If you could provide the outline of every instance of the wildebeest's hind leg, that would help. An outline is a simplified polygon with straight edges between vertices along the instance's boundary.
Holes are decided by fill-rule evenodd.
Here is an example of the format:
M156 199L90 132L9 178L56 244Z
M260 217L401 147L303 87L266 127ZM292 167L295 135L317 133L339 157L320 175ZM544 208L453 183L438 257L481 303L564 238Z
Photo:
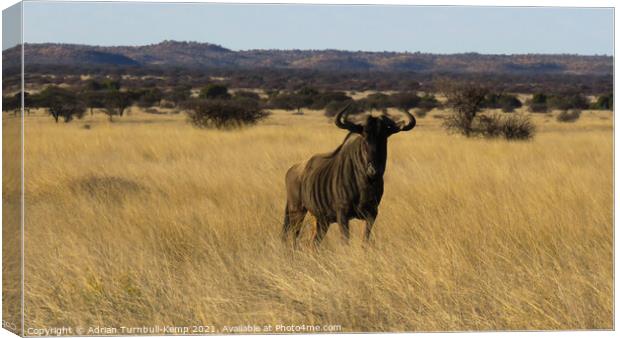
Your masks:
M285 210L284 222L281 234L283 242L287 242L290 232L294 231L294 239L293 237L294 244L296 247L297 238L300 234L303 221L307 212L307 211L304 207L292 208L290 207L288 201Z
M316 247L318 247L326 234L329 228L329 222L317 219L316 224L316 229L313 240Z

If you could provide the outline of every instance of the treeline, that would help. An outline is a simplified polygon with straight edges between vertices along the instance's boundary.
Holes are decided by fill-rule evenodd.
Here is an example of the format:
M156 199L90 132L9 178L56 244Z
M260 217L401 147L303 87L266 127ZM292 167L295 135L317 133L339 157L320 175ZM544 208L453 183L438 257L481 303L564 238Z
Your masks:
M569 91L577 91L585 95L598 95L613 91L613 77L608 75L538 74L534 72L525 74L497 73L432 73L409 71L396 72L374 71L323 71L308 69L251 68L245 69L228 69L224 68L210 69L185 67L133 66L109 66L104 65L90 66L79 65L73 66L60 65L56 66L28 64L25 70L25 80L28 87L65 84L71 86L81 86L85 74L99 81L105 78L122 78L125 88L171 88L184 84L195 88L210 82L217 82L236 88L257 88L268 90L298 91L305 87L315 88L322 91L348 90L363 91L369 90L380 91L414 91L435 92L439 89L433 86L437 79L446 78L452 81L475 83L482 84L497 92L514 92L530 94L539 92L558 93ZM16 89L19 84L19 72L6 68L3 89Z
M27 111L37 108L46 108L55 121L63 120L68 123L75 118L82 118L88 110L92 115L94 109L99 109L112 120L114 116L122 117L128 108L133 105L143 108L162 106L162 101L167 100L168 107L174 107L189 99L191 94L190 87L182 86L163 91L157 88L142 88L138 89L122 88L120 81L112 80L105 80L101 81L89 80L80 87L64 87L52 85L45 87L42 91L32 94L28 92L24 92L24 105ZM9 111L20 109L21 92L14 95L3 97L3 111Z
M87 79L72 87L52 85L48 85L42 91L33 94L26 92L24 98L26 108L46 108L55 121L63 120L67 122L84 116L88 111L93 114L95 108L107 115L112 122L114 116L122 117L130 106L136 105L148 113L161 113L157 108L169 108L177 112L184 110L189 112L190 121L199 126L214 126L219 128L228 126L253 123L267 116L266 110L279 109L295 111L301 114L303 109L323 110L326 116L333 116L345 106L351 104L352 112L359 112L394 108L408 111L415 108L418 116L423 117L429 110L446 106L431 93L414 90L398 91L390 94L378 92L356 100L347 92L335 90L321 90L307 86L297 90L288 90L280 89L268 90L261 96L257 92L246 90L230 91L227 85L211 80L209 84L202 87L197 95L192 96L192 86L187 84L161 88L156 86L136 88L126 84L128 80L102 79ZM530 111L536 113L544 113L551 110L590 109L613 110L613 97L611 93L599 95L591 102L582 92L570 91L555 93L537 92L524 103L515 95L495 90L485 86L485 94L478 103L481 109L499 109L508 113L525 106ZM20 108L21 94L3 97L3 110L8 111ZM452 83L448 78L431 85L442 92L441 83ZM475 87L478 85L470 83L466 86Z

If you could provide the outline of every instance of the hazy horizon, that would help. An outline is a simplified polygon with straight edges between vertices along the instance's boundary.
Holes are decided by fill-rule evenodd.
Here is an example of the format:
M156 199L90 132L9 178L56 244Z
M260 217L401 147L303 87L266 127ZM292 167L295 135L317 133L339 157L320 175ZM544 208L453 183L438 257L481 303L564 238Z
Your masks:
M215 44L234 51L260 49L299 50L334 50L380 52L417 52L437 54L547 54L614 55L613 43L613 8L530 7L434 6L394 5L343 5L171 3L65 2L47 2L31 1L24 3L24 42L29 43L66 43L105 46L139 46L159 43L165 40L190 41Z
M175 40L163 40L159 42L142 44L124 45L119 44L115 45L102 45L78 43L66 42L57 42L53 41L45 42L26 42L26 45L31 44L51 44L68 45L85 46L106 48L123 47L141 47L162 44L166 42L207 44L217 46L236 52L250 51L255 50L262 50L267 51L271 50L284 51L326 51L331 50L343 52L389 53L405 53L412 54L419 53L423 54L446 55L470 54L489 55L505 55L509 56L513 55L566 55L589 56L600 56L613 57L613 54L591 54L569 53L541 53L537 52L521 53L482 53L474 51L447 53L420 51L395 51L389 50L379 51L338 49L334 48L314 49L291 48L287 49L283 48L263 48L241 49L236 50L223 45L217 44L207 41Z

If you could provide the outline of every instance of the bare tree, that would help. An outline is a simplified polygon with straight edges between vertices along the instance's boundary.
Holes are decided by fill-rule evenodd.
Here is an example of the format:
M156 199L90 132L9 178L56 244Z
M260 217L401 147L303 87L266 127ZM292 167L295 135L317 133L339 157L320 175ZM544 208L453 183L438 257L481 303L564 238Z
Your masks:
M446 105L451 108L453 112L449 117L444 120L444 127L448 129L461 133L469 138L473 133L473 123L477 114L482 108L488 90L480 85L449 82L442 82L439 87L441 91L447 99Z

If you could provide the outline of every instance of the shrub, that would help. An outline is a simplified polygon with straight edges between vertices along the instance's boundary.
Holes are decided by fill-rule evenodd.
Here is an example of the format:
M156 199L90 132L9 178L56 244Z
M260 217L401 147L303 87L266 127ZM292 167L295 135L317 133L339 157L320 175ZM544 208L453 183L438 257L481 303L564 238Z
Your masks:
M545 94L541 93L537 93L533 95L533 97L527 103L529 107L529 111L536 113L546 113L548 110L547 100L547 96Z
M172 89L164 94L164 99L174 104L174 106L178 106L181 103L191 98L191 86L177 86Z
M613 110L613 95L611 92L610 94L602 95L598 97L596 101L592 106L593 109L606 110Z
M508 140L526 140L531 139L534 135L536 130L535 126L531 120L527 115L511 115L503 118L502 129L501 135Z
M2 110L5 111L13 111L17 114L18 113L21 107L21 92L18 93L10 96L6 96L2 98Z
M508 140L526 140L532 138L535 133L535 126L527 115L515 114L504 116L497 114L487 116L480 116L475 131L482 136L490 138L498 137L502 137Z
M367 110L379 110L395 106L394 104L388 95L381 93L374 93L369 95L365 98L359 101L365 108Z
M575 109L573 109L568 111L566 110L562 111L555 119L559 122L574 122L579 119L579 118L581 114L581 110Z
M393 94L390 97L393 106L399 109L408 111L413 108L417 107L420 102L420 97L416 93L410 92L403 92L399 93Z
M420 98L420 102L418 104L418 108L430 111L435 108L439 107L439 102L434 95L430 94L426 94Z
M496 114L488 116L479 116L478 121L478 125L475 129L478 133L486 137L497 137L501 135L503 130L503 118L499 115Z
M320 93L314 94L311 98L312 103L310 104L310 108L318 110L326 108L327 105L333 102L343 102L351 100L351 97L347 96L344 92L334 91L328 91Z
M270 99L268 104L270 108L289 110L297 110L299 113L302 107L308 107L312 102L311 97L306 96L295 93L280 93Z
M218 84L210 84L200 90L199 98L204 99L227 99L231 97L226 86Z
M163 94L160 89L155 88L144 90L137 93L139 97L137 101L137 105L142 108L146 108L151 107L158 105L163 98Z
M574 109L587 109L589 106L589 100L582 95L578 93L564 93L562 94L553 95L548 98L547 102L549 106L555 109L563 110Z
M189 109L187 114L190 122L196 127L203 128L214 127L220 129L254 124L268 116L268 112L261 110L256 100L241 98L234 100L215 99L213 100L195 100L186 105Z
M508 94L498 94L492 93L486 95L485 100L483 104L485 108L501 109L505 112L514 112L515 109L522 107L522 103L516 96Z
M500 96L499 101L499 108L501 108L503 112L514 112L516 108L521 108L523 104L522 103L516 96L512 95L505 94Z
M260 100L260 98L259 94L256 93L251 91L245 91L241 90L243 91L238 91L234 93L233 98L246 98L258 101Z
M334 117L338 113L346 106L351 103L349 110L350 114L356 114L360 113L364 111L363 106L357 101L351 99L346 101L335 101L331 102L325 107L325 111L324 115L328 117Z
M425 108L417 108L414 113L416 117L422 118L426 117L430 110Z
M161 115L162 114L166 114L165 112L161 111L156 108L152 107L151 107L144 109L144 112L150 114L157 114Z

